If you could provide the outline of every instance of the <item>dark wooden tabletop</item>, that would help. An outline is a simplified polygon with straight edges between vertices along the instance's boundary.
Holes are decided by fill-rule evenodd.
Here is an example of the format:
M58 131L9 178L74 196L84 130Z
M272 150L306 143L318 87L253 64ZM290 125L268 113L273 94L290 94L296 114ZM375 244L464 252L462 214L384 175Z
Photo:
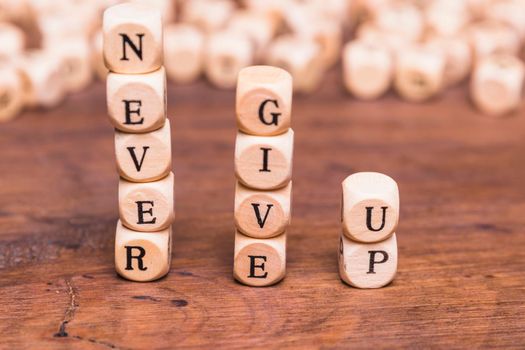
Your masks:
M342 92L338 72L332 72L315 95L294 97L292 124L296 134L294 167L293 218L289 232L287 275L283 282L270 288L251 288L235 283L232 277L234 172L233 157L235 134L234 93L214 90L203 81L187 87L169 86L169 113L172 123L176 196L176 221L174 226L172 267L168 277L153 283L134 283L119 278L114 271L113 256L115 226L117 219L117 176L113 146L113 131L106 117L105 89L102 83L71 97L56 110L28 112L11 123L0 125L0 349L72 349L269 348L521 348L525 347L525 114L523 110L512 118L498 119L483 116L469 106L465 87L456 88L423 105L408 104L391 95L376 102L359 102ZM337 267L340 183L349 174L359 171L380 171L392 176L400 186L401 216L398 230L399 258L398 276L390 286L377 290L357 290L340 282Z

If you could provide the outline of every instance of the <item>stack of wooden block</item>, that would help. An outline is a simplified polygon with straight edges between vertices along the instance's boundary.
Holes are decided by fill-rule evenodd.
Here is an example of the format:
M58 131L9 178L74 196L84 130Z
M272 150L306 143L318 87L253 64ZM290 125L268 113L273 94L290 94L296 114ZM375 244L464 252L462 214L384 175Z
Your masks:
M294 134L291 128L291 109L293 84L291 75L283 69L269 66L252 66L242 69L238 77L236 100L236 112L239 131L237 135L235 153L235 171L237 179L235 198L235 218L236 228L234 262L234 277L241 283L252 286L267 286L277 283L285 277L286 259L286 231L290 223L291 213L290 209L292 184L291 180Z
M351 175L342 183L343 191L341 215L342 219L343 231L340 237L339 254L339 270L342 280L352 286L359 288L380 288L391 282L396 274L397 266L397 242L395 232L398 224L399 214L399 193L397 183L391 178L380 173L364 172Z
M117 225L115 244L115 264L117 272L125 278L136 281L151 281L162 277L168 273L171 259L171 225L174 218L174 199L173 194L174 176L171 170L171 137L170 124L167 118L166 85L165 71L162 65L163 59L163 31L160 11L149 6L133 2L114 6L105 11L103 21L104 57L106 65L110 72L107 78L107 101L110 120L116 129L115 142L117 166L121 177L119 184L119 208L120 220Z

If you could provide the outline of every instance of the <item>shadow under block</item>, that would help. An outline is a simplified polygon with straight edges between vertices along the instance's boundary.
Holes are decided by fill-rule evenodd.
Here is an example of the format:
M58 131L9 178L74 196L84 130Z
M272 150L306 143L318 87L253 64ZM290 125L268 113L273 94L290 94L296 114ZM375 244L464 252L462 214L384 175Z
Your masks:
M134 182L149 182L158 180L165 177L170 172L172 163L170 122L167 118L164 126L159 129L149 133L135 134L121 132L116 129L115 136L115 146L117 166L120 176L129 181Z
M204 51L205 38L203 33L193 26L185 24L172 24L164 29L165 58L164 63L167 75L170 80L180 83L188 83L197 79L203 71Z
M11 120L18 115L24 105L24 94L21 77L13 67L1 66L0 69L0 122Z
M346 283L357 288L380 288L387 285L394 279L397 269L398 256L396 235L394 234L386 240L375 243L361 243L355 242L340 234L339 255L339 271L341 279Z
M351 175L344 180L342 184L343 191L342 204L342 219L343 231L346 236L351 239L358 242L367 243L377 242L386 239L393 234L397 227L399 216L399 192L397 184L393 179L384 174L369 172L362 172Z
M103 21L103 48L105 64L110 71L125 74L131 74L152 72L160 68L163 60L163 38L161 12L153 6L140 3L125 3L110 7L104 12Z
M251 66L242 69L238 75L238 79L236 95L236 105L237 125L240 130L246 134L264 136L271 136L281 134L285 132L290 128L291 122L292 98L293 84L291 75L283 69L270 66Z
M283 187L290 182L292 174L293 147L294 141L294 134L293 129L289 129L286 133L275 136L253 136L238 132L237 134L235 150L235 172L239 181L246 186L254 189L265 190L273 190Z
M291 200L292 182L290 181L286 186L281 189L270 191L259 191L248 188L237 182L236 186L235 197L234 214L236 226L239 231L248 236L261 239L274 237L284 232L289 225L291 220Z
M166 177L159 181L143 183L132 183L120 178L118 191L119 199L119 209L120 219L125 226L135 231L148 232L158 231L166 228L172 224L175 215L174 212L174 176L172 172Z
M125 227L119 221L117 224L115 242L115 267L118 274L123 277L130 280L142 282L152 281L160 278L166 275L169 271L171 263L171 227L155 232L141 232L133 231Z
M106 80L107 90L107 105L109 118L114 127L124 132L137 133L149 132L157 129L163 126L165 121L167 112L166 89L166 77L164 68L163 67L151 73L130 75L126 74L109 73Z
M286 271L286 232L274 238L264 239L257 239L248 237L242 234L237 231L235 237L234 269L233 273L236 280L246 285L253 286L270 286L280 281L284 278Z

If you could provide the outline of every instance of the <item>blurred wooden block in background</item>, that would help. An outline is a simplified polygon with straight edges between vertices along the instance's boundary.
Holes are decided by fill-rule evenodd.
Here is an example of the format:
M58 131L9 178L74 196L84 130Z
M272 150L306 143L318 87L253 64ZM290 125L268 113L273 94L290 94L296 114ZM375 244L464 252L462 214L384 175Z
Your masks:
M80 38L75 39L69 39L56 42L51 46L46 47L46 50L49 50L49 54L55 57L60 63L60 67L63 81L66 92L78 92L84 89L92 82L93 76L93 72L91 63L90 48L88 42Z
M118 274L127 279L134 281L144 282L156 280L166 275L169 271L171 263L171 226L165 229L157 232L141 232L133 231L127 228L119 221L117 224L115 242L115 267Z
M207 77L211 83L220 88L232 88L236 86L237 76L241 69L250 65L253 63L253 45L248 37L243 34L231 31L223 31L210 34L207 40L205 51L205 72Z
M244 186L238 182L236 185L235 196L235 205L234 214L236 226L239 231L248 236L261 239L274 237L284 232L289 225L291 220L291 200L292 182L290 181L286 186L281 189L270 191L260 191L251 189Z
M276 136L256 136L248 135L238 131L237 136L235 150L235 172L239 181L246 186L254 189L265 190L273 190L283 187L290 182L292 174L293 147L294 141L294 132L290 128L286 133Z
M433 0L428 2L423 8L423 14L427 28L427 34L442 37L453 37L464 30L472 19L468 6L467 1L445 0Z
M277 237L266 239L257 239L248 237L242 234L237 231L235 237L234 269L233 274L235 279L241 283L250 286L269 286L279 282L285 277L286 269L286 232Z
M380 242L367 244L355 242L340 234L339 255L339 273L342 280L349 285L359 288L380 288L387 285L394 279L397 269L398 253L397 246L396 233L386 240Z
M497 53L504 53L513 55L517 55L522 44L516 31L510 27L502 23L488 20L480 22L477 22L471 25L466 31L474 56L476 62L486 56Z
M351 239L358 242L369 243L381 241L389 237L397 228L399 217L399 192L397 184L393 179L386 175L380 173L368 172L362 172L353 174L347 177L342 184L343 193L342 198L342 208L341 212L342 218L343 231L346 236Z
M10 58L14 58L22 54L26 46L26 40L25 35L21 29L14 25L10 24L6 22L0 22L0 59Z
M492 115L498 116L510 113L518 108L522 100L522 94L525 76L525 65L521 60L511 55L505 54L495 54L481 59L477 64L471 78L470 87L470 91L471 99L477 107L485 113Z
M22 79L15 68L11 66L0 64L0 122L5 122L13 119L19 114L24 106L24 95Z
M390 50L386 45L358 40L348 43L345 47L343 53L343 78L346 89L355 96L361 99L374 99L379 97L385 93L391 85L393 76L393 59Z
M120 176L129 181L136 182L146 182L155 181L165 177L169 174L172 162L171 143L171 133L169 120L167 119L163 127L152 132L139 134L121 132L116 129L115 136L115 146L117 166Z
M168 79L177 83L188 83L197 79L201 74L203 70L204 58L204 49L205 39L204 35L197 27L186 24L172 24L164 28L164 36L165 68Z
M182 0L181 22L195 25L206 33L211 34L224 28L227 22L234 12L235 7L233 2L228 0Z
M404 38L411 42L416 42L422 38L425 28L424 18L416 6L407 2L395 2L393 1L375 13L372 19L374 25L380 30L384 32L388 32Z
M103 23L104 42L103 43L104 58L107 68L113 72L127 74L152 72L160 68L163 60L163 39L161 13L157 8L149 5L138 3L125 3L110 7L104 12Z
M102 31L97 31L99 32L95 33L90 43L91 47L91 62L92 68L96 75L96 76L100 81L105 82L109 71L105 65L104 61L103 50L103 35Z
M506 24L514 29L518 34L521 41L525 40L525 2L521 0L501 0L499 1L492 1L487 5L486 17L490 20L500 22Z
M162 67L158 70L150 73L142 74L127 74L109 73L106 80L107 90L107 105L109 118L114 127L125 132L139 133L153 131L163 126L165 122L167 105L166 98L166 77L164 68Z
M242 69L238 75L236 98L236 104L237 126L243 132L251 135L268 136L281 134L285 132L290 128L291 122L292 98L293 84L291 75L283 69L270 66L251 66Z
M163 179L154 182L142 183L135 183L120 179L118 192L119 200L119 209L120 219L123 225L133 230L144 232L153 232L162 230L170 226L174 218L174 175L171 173Z
M162 17L162 21L164 25L174 22L176 18L177 12L176 4L179 1L175 0L132 0L132 2L141 3L148 6L156 8L160 11Z
M438 94L444 88L444 79L445 59L441 51L419 46L412 46L398 52L396 59L395 76L394 83L396 90L401 97L409 101L416 102L422 102Z

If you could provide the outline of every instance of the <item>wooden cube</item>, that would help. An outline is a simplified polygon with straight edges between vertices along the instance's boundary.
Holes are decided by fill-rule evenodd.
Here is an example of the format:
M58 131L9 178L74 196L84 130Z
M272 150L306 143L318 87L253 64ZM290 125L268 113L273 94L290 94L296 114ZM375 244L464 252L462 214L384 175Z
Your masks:
M525 40L525 2L520 0L502 0L498 1L493 1L488 4L485 15L488 19L506 24L514 29L518 34L521 41Z
M427 27L427 31L433 35L451 37L459 33L467 26L471 19L471 16L466 1L448 0L431 0L424 8L424 16Z
M164 125L166 118L167 101L166 100L166 77L164 67L159 70L145 74L125 74L109 73L106 80L107 90L107 106L109 118L114 127L125 132L140 133L152 131L158 129Z
M104 12L103 23L104 41L103 45L104 57L107 68L112 72L129 74L136 73L147 73L157 70L161 67L163 59L163 42L161 12L156 8L147 4L135 3L123 3L109 8Z
M227 22L232 15L234 10L234 3L228 0L184 0L181 13L181 21L187 23L198 26L200 29L209 34L215 32L224 28Z
M261 239L274 237L284 232L291 222L291 198L292 182L289 182L286 186L281 189L270 191L262 191L254 190L237 183L235 194L235 207L234 216L237 229L242 233L248 236Z
M251 135L268 136L282 134L290 129L291 121L292 97L293 85L291 75L283 69L270 66L250 66L241 70L238 76L236 100L236 111L238 128L243 132Z
M444 78L445 60L442 52L425 47L419 46L414 46L398 52L396 63L394 85L399 95L409 101L416 102L422 102L434 96L440 92L444 85Z
M277 283L285 277L286 269L286 232L274 238L266 239L256 239L245 236L237 231L235 237L235 246L233 276L236 280L246 285L259 287L272 285Z
M445 60L444 73L444 84L447 86L452 86L464 80L470 73L472 66L472 52L466 37L461 35L457 35L448 37L442 36L431 36L425 41L424 46L440 51L443 55Z
M14 67L6 65L0 65L0 122L4 122L15 118L21 111L24 105L24 92L21 78Z
M171 169L172 160L171 145L171 133L169 120L167 119L163 127L152 132L139 134L125 133L118 131L115 132L115 145L117 165L120 176L129 181L134 182L149 182L158 180L167 176Z
M350 93L361 99L374 99L379 97L385 93L389 88L391 84L393 75L393 60L391 52L387 46L383 44L364 41L353 41L346 45L343 52L343 77L345 86Z
M276 24L272 17L253 10L241 10L235 12L227 25L227 30L229 30L240 33L245 33L251 41L254 47L254 55L255 61L260 61L264 56L264 52L276 33Z
M165 66L167 75L169 79L177 83L188 83L197 79L203 71L204 57L204 50L205 38L203 34L197 27L185 24L174 24L165 28L164 37Z
M119 214L123 225L133 230L143 232L153 232L162 230L170 226L174 218L174 176L171 172L166 178L157 181L145 183L135 183L129 182L123 179L119 180Z
M393 234L397 227L399 216L399 191L396 182L388 176L380 173L368 172L362 172L351 175L344 180L342 184L343 191L341 216L343 231L348 238L358 242L369 243L378 242L386 239Z
M389 32L407 39L412 42L416 42L422 37L425 27L423 16L417 7L407 2L393 2L380 10L374 13L373 22L379 29L385 32Z
M380 242L367 244L355 242L340 234L339 253L339 271L341 279L346 283L354 287L361 288L380 288L386 286L394 279L397 269L397 264L398 256L396 235L394 234L386 240Z
M259 136L253 136L238 132L236 140L235 155L235 172L239 181L246 186L254 189L265 190L274 190L286 186L291 179L292 169L294 134L293 130L289 129L286 133L276 136L267 137Z
M60 68L66 92L78 92L84 89L92 82L93 76L93 72L91 62L91 52L88 42L80 38L74 39L66 39L59 42L56 42L46 48L60 63Z
M392 32L384 31L378 28L371 22L366 22L358 26L356 30L355 36L358 40L362 42L366 42L375 45L379 45L388 47L392 54L394 59L398 52L399 52L414 44L408 38L401 36L397 35Z
M507 54L497 54L482 58L476 66L471 78L470 87L470 92L471 98L475 105L486 114L497 116L505 115L515 110L520 106L522 99L522 93L525 76L525 64L517 58Z
M155 232L141 232L133 231L127 228L119 221L117 224L115 242L115 267L118 274L127 279L134 281L144 282L156 280L163 277L169 272L171 263L171 227Z
M142 3L151 7L157 8L160 12L162 17L162 21L164 25L175 21L176 17L176 6L177 0L131 0L137 3Z
M21 54L25 48L26 42L25 36L22 30L15 26L11 24L4 22L5 23L0 22L0 59L5 58L13 58Z
M292 75L294 90L300 92L309 93L316 89L319 85L324 72L324 65L320 58L321 47L313 40L295 35L284 35L273 41L268 50L266 59L266 63L270 65L280 67L286 70Z
M488 21L479 22L472 25L468 28L467 33L476 62L486 56L497 53L504 53L513 55L517 55L521 46L520 38L517 32L512 28L503 23L494 21L486 20Z
M254 52L253 45L248 37L243 34L231 31L222 31L210 35L207 40L205 51L205 72L207 77L211 83L218 87L227 89L235 87L237 76L241 69L252 64Z

